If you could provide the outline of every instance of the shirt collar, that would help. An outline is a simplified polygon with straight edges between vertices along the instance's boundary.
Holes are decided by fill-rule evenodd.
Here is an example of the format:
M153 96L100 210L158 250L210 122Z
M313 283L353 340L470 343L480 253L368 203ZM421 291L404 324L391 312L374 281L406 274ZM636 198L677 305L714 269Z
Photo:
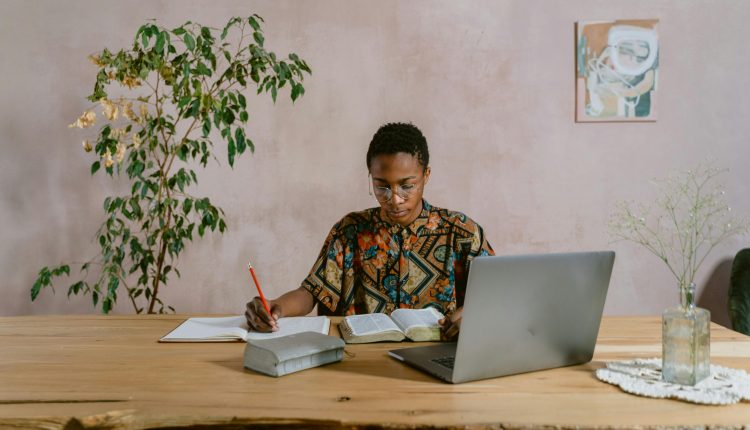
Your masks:
M381 217L381 208L379 207L375 208L374 219L376 226L383 226L392 234L407 234L405 235L417 234L421 227L422 227L428 222L430 213L433 208L426 200L422 199L422 204L423 208L417 218L410 224L404 227L397 223L392 223L386 220Z

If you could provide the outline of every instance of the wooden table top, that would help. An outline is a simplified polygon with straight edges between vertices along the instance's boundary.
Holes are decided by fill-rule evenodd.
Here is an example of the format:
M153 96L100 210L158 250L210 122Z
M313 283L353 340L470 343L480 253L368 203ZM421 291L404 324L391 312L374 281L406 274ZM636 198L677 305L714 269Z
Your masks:
M604 317L593 361L582 365L455 385L444 383L387 357L387 350L412 345L391 343L347 345L345 361L275 379L243 369L242 358L245 343L157 343L157 339L178 325L186 316L163 316L37 316L0 318L0 428L77 429L81 428L136 429L165 427L212 426L219 428L265 427L277 425L304 428L350 428L368 426L375 428L526 428L533 427L660 428L694 426L730 428L750 425L750 402L728 406L702 406L674 400L649 399L623 393L619 388L596 380L593 372L610 360L661 356L659 317ZM711 325L711 363L750 370L750 338L717 325ZM337 332L335 318L331 333Z

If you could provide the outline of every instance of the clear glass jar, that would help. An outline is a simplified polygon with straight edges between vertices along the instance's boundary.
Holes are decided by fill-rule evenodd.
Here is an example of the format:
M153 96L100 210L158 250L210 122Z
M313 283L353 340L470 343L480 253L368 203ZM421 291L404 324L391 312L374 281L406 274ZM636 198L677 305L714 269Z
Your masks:
M695 306L695 284L691 282L689 286L680 288L680 305L665 310L662 315L662 379L667 382L685 385L694 385L710 375L710 311Z

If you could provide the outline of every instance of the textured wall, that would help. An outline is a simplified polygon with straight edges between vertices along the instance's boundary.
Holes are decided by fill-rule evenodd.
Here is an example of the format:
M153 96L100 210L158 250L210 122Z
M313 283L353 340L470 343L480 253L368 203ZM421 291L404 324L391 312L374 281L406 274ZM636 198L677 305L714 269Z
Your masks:
M627 244L609 244L605 224L616 200L653 198L648 180L712 156L732 171L727 180L728 196L736 209L750 214L749 87L747 78L750 2L744 1L606 1L408 1L272 1L138 1L128 2L3 0L0 4L0 143L3 157L0 161L0 269L4 275L0 315L92 312L88 297L67 299L64 288L45 292L32 304L28 291L40 266L95 256L94 231L102 217L101 200L119 184L87 173L92 158L80 149L81 131L66 128L86 106L96 70L85 58L104 47L116 49L129 45L138 26L150 17L169 27L191 20L214 26L223 25L230 16L258 13L265 18L268 47L278 53L295 51L308 61L315 73L306 82L306 95L294 106L285 98L274 106L268 100L253 98L249 133L258 146L254 155L241 157L232 171L223 163L198 172L201 182L196 194L207 194L226 211L230 232L196 241L179 261L183 276L165 289L163 298L180 312L238 312L253 294L245 265L251 257L270 297L296 287L308 271L331 225L347 212L376 205L367 192L366 147L377 126L388 121L411 121L423 129L431 146L433 174L425 196L431 203L465 212L484 226L498 254L614 248L618 253L606 309L608 314L652 314L677 301L677 289L666 268L646 252ZM574 123L574 21L618 18L660 18L661 51L658 123L578 124ZM749 241L747 237L726 242L706 263L698 278L707 304L722 308L728 258ZM125 300L119 301L117 312L132 312Z

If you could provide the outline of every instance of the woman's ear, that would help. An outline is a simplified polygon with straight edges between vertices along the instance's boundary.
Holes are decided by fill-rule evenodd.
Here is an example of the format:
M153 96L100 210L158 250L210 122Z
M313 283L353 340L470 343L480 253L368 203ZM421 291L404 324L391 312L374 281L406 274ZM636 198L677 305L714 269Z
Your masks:
M428 183L431 171L431 169L429 166L425 168L424 175L424 185L426 185Z

